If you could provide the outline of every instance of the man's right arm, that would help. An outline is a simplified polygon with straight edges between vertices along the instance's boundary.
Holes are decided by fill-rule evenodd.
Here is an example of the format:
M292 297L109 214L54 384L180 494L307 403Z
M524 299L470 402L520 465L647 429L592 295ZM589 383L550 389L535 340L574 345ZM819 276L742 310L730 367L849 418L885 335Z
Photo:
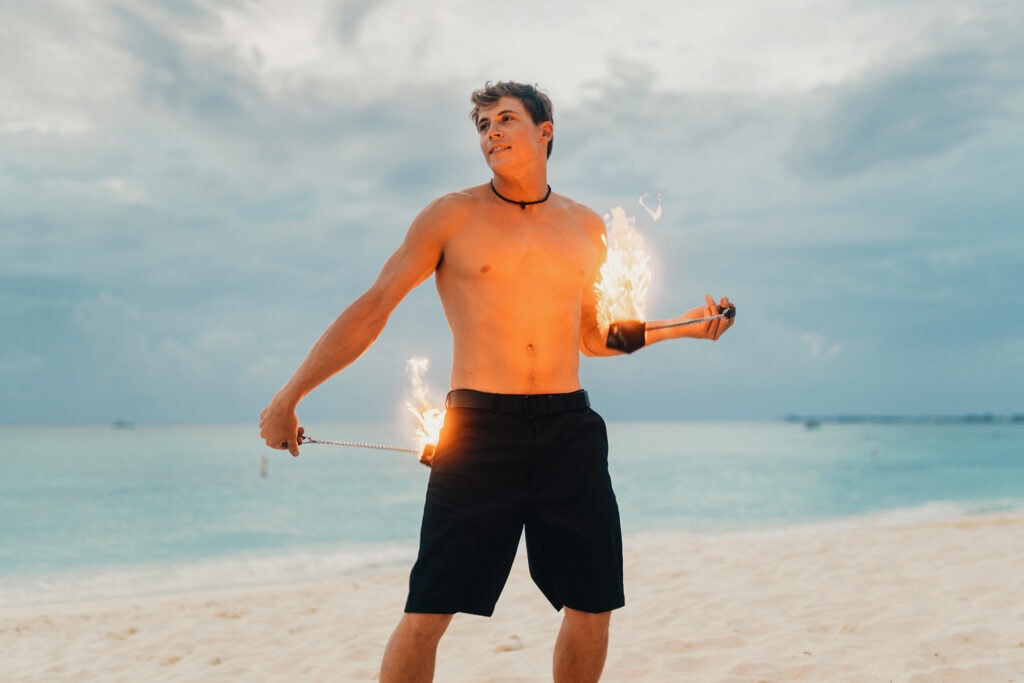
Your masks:
M445 241L444 226L451 223L442 220L446 204L458 200L441 198L425 208L413 222L403 242L387 261L372 286L351 304L328 326L289 381L278 391L260 416L260 433L269 447L288 450L298 456L298 421L295 411L299 402L319 385L354 362L376 339L383 330L390 315L406 294L429 277L435 270L441 258Z

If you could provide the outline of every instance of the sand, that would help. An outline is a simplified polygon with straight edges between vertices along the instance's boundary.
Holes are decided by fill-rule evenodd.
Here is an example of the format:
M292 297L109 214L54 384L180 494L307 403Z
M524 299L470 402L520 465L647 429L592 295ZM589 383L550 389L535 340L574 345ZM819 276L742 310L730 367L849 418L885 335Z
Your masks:
M627 606L613 617L610 652L603 681L1023 682L1024 674L1024 515L1001 515L908 525L827 526L782 532L629 539L626 558ZM379 570L326 582L202 594L140 597L92 603L0 608L0 682L121 681L376 681L380 654L403 605L407 568ZM437 682L548 682L552 645L560 620L531 583L521 557L492 619L457 615L440 648Z

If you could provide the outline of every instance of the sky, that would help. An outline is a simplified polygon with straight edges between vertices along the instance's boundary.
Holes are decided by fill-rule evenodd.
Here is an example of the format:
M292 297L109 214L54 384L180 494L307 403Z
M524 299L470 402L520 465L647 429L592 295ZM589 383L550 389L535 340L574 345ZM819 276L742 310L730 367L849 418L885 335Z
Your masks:
M669 318L713 296L728 295L738 306L737 324L718 342L683 340L655 345L627 357L582 360L582 381L605 418L623 420L776 419L786 415L1024 413L1024 42L1024 5L1014 0L774 0L592 0L585 5L547 0L492 4L454 0L98 0L0 1L0 423L252 422L333 318L369 286L417 213L434 197L489 180L469 117L469 93L489 79L538 83L554 100L555 145L548 172L552 187L604 214L619 206L633 217L653 255L650 318ZM425 379L438 400L447 386L451 338L431 279L404 299L373 348L299 406L303 423L394 420L408 397L407 358L423 355L433 363ZM637 201L660 197L663 214L655 223Z

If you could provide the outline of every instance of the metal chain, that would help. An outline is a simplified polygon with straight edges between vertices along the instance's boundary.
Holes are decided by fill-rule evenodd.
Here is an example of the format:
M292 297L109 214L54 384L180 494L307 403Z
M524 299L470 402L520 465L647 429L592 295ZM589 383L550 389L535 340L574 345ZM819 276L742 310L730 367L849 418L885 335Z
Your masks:
M301 438L300 445L311 444L329 445L381 450L419 454L421 450L415 449L378 444L344 441L321 440L310 437L304 434Z

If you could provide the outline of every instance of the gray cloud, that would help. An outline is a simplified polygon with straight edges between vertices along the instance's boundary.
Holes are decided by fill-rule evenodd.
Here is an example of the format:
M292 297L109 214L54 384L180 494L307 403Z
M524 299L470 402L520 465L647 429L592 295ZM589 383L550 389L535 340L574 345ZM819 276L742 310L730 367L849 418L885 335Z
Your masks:
M336 28L339 40L342 45L351 45L357 41L367 19L372 12L383 4L380 0L345 0L332 6L334 14L333 24Z
M878 66L859 81L824 89L815 96L804 133L795 143L791 158L793 166L804 175L836 177L871 170L883 163L935 156L954 149L1003 121L1021 107L1019 92L1024 80L1024 49L1003 49L998 40L996 44L979 44L937 53L896 66Z

